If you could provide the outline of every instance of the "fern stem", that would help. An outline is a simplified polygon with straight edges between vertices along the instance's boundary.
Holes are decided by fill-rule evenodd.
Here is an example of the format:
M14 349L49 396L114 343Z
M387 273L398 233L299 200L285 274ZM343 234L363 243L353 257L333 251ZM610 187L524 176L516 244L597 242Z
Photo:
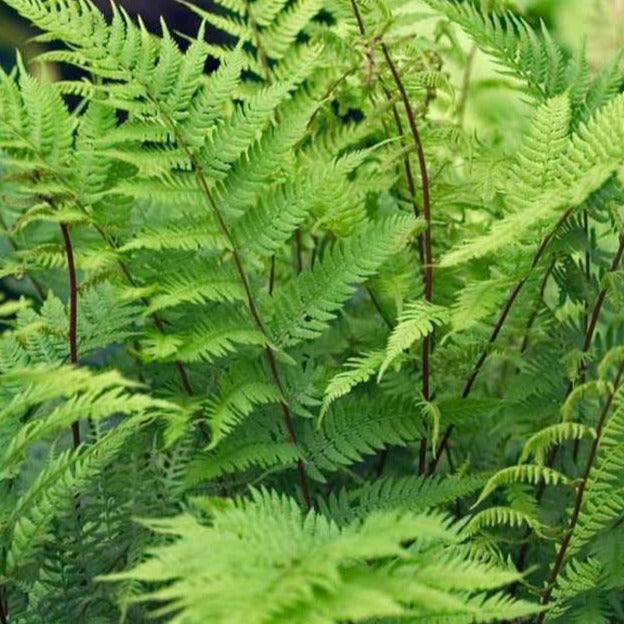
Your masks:
M179 133L175 123L158 104L158 102L154 102L170 127L177 139L179 145L189 159L203 192L208 200L216 217L219 228L229 244L239 278L243 286L247 298L248 308L253 320L260 331L268 338L268 333L254 298L249 279L244 267L241 255L223 215L211 191L206 177L200 164ZM284 396L284 389L274 351L268 343L265 348L273 379L276 386ZM311 510L312 504L311 494L303 460L299 458L298 463L299 480L306 507ZM289 407L285 399L280 402L284 420L291 442L296 445L297 441L292 415Z
M8 619L8 613L9 613L7 600L6 599L4 588L0 588L0 624L8 624L9 620Z
M411 134L416 148L420 171L423 200L422 211L426 226L424 234L425 288L425 300L429 302L433 301L433 269L432 246L431 217L430 184L425 153L416 121L416 117L403 82L392 59L387 46L382 41L381 48L384 56L400 94L407 118ZM424 396L429 401L429 391ZM426 384L429 385L428 374ZM351 1L356 7L355 0Z
M406 181L414 214L417 219L421 215L416 200L416 187L411 165L409 154L406 154L404 158L404 165ZM403 125L396 105L393 101L392 106L392 111L397 131L401 139L401 143L404 144L405 135ZM418 234L418 250L420 262L424 265L424 248L423 233ZM384 93L389 102L393 100L392 94L384 87Z
M600 415L596 429L596 435L593 440L583 476L578 488L574 506L568 529L561 544L550 574L547 588L542 592L541 599L542 606L548 606L556 581L565 561L566 555L575 529L577 525L589 477L596 457L602 434L611 406L619 390L624 372L624 362L621 362L612 390L607 399ZM543 611L537 616L537 624L542 624L547 613Z
M416 122L416 118L406 90L386 45L382 41L381 48L403 102L413 140L416 147L420 173L423 198L423 204L422 211L425 222L424 243L424 278L425 284L424 297L427 302L433 302L433 267L430 194L430 184L424 150ZM432 337L430 333L423 339L422 352L422 394L425 401L431 401L430 379L431 381L430 358L432 347ZM427 437L422 437L419 454L419 474L424 474L426 470Z
M514 286L493 329L487 344L482 352L465 384L461 396L465 400L470 395L476 380L487 358L491 347L496 341L517 299L528 279L528 274ZM536 268L553 237L573 212L571 207L563 215L554 227L541 242L535 253L530 268L530 272ZM439 444L435 455L430 462L428 470L429 474L433 473L448 446L448 441L453 431L453 425L448 426Z
M586 281L588 288L591 281L591 264L590 241L589 218L588 211L584 209L583 216L583 227L587 240L586 239L587 248L585 252L585 260L584 264ZM585 329L587 329L589 320L588 310L589 312L588 305L586 311L585 325Z
M308 511L312 506L311 494L303 460L299 459L297 465L302 492ZM280 403L285 424L288 431L290 441L293 445L297 445L297 440L292 417L288 406L285 401L281 401ZM274 380L281 393L284 394L284 388L283 388L274 352L268 344L266 350L267 355Z
M69 305L69 324L68 333L70 357L70 362L75 365L78 361L77 331L78 295L78 287L75 264L72 242L68 224L61 223L60 226L62 232L68 267L70 304ZM80 437L79 421L72 422L72 435L74 448L78 448L81 442Z
M220 229L229 242L239 277L245 291L251 315L258 328L265 335L269 335L262 319L253 295L248 277L245 271L241 257L231 233L228 228L222 213L215 201L201 167L189 150L185 146L188 156L190 157L203 190L209 200L217 218ZM304 499L308 509L312 508L311 493L303 461L299 459L297 463L300 483ZM283 395L284 389L272 346L267 345L265 349L274 382ZM285 424L288 431L291 443L298 444L291 412L286 402L283 399L280 403Z
M521 355L525 353L528 347L531 330L539 313L539 304L543 299L544 294L548 280L551 275L556 263L556 256L553 257L540 286L538 300L534 309L527 323L520 351Z
M270 258L269 279L269 284L268 289L269 295L272 295L274 291L275 283L276 261L276 257L274 253Z
M592 344L593 337L607 293L607 289L603 288L600 292L593 310L588 322L587 329L583 346L583 351L587 352ZM619 238L619 245L610 268L610 272L613 272L617 270L621 262L624 255L624 233L622 233ZM582 372L586 371L587 363L582 363Z
M590 242L589 216L586 208L583 212L583 228L586 238L587 247L584 256L584 263L586 286L589 290L591 282L591 265ZM578 456L580 448L580 439L576 439L574 442L573 455L573 460L576 464L578 460ZM589 305L587 301L585 307L584 326L586 332L589 325ZM582 371L581 376L581 382L585 382L585 371Z
M425 153L416 121L416 116L404 84L392 59L387 45L382 41L380 45L382 52L400 96L407 117L408 123L417 154L419 166L423 199L422 213L425 221L424 244L424 297L427 302L433 302L433 269L432 246L431 217L430 183ZM431 392L430 381L431 377L430 358L432 346L431 335L427 335L423 340L421 361L422 369L422 384L421 391L425 401L431 401ZM419 474L424 474L426 470L426 460L427 438L425 437L421 440L419 456ZM351 4L360 33L365 36L366 29L356 0L351 0ZM412 198L416 219L420 216L414 200ZM411 194L414 199L415 193Z
M201 168L193 155L187 150L188 155L191 159L202 188L208 198L217 217L220 229L229 242L239 277L243 285L247 298L249 310L254 321L261 332L266 336L268 333L262 319L253 295L248 277L245 271L242 259L220 209L216 203ZM300 483L304 499L308 509L312 508L311 493L303 461L299 459L297 463ZM265 349L274 382L283 395L284 389L272 346L267 345ZM280 403L285 424L288 431L291 443L298 444L291 412L286 402L283 399Z
M591 316L588 323L583 345L583 353L586 353L589 349L593 340L594 332L603 307L606 296L606 289L603 289L599 294L594 305ZM615 271L621 263L624 252L624 232L620 236L620 242L610 268L611 272ZM518 570L522 571L524 567L529 548L528 535L522 545L518 554L517 565ZM560 447L557 444L549 453L546 460L545 465L549 468L553 468ZM535 494L537 503L541 502L546 486L543 480L537 487ZM566 392L566 399L570 394L574 387L573 382L569 382Z

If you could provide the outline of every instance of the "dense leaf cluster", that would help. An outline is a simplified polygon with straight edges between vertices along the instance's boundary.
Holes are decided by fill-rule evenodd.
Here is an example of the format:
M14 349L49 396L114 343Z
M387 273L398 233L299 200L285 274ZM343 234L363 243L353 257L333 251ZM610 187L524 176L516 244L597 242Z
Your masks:
M45 66L72 66L71 79L51 81L17 57L14 71L0 74L0 222L3 240L0 277L12 296L0 304L0 624L43 624L143 622L258 624L549 622L624 623L624 399L623 203L624 127L624 69L619 55L596 73L582 53L572 55L551 36L504 9L453 0L221 0L215 14L185 2L203 21L196 38L179 38L163 24L158 35L114 6L109 20L88 0L2 0L39 29ZM518 119L512 128L469 113L475 92L500 91ZM231 45L214 45L205 29L220 29ZM492 66L488 79L473 77L475 60Z

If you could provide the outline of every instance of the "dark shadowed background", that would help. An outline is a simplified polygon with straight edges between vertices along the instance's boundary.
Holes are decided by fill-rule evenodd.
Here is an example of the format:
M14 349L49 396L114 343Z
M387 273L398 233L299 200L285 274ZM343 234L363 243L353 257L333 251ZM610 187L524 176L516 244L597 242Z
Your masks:
M140 14L150 30L160 32L160 18L164 18L171 30L187 34L194 34L197 30L199 23L199 18L185 7L174 0L116 0L117 5L124 7L131 15ZM36 53L36 48L27 42L34 32L27 23L4 5L0 3L0 61L5 68L12 64L14 57L14 50L17 46L27 55L32 55ZM110 14L110 0L94 0L95 4L99 6L105 13ZM214 10L214 4L209 0L196 0L196 4L202 8ZM217 31L213 31L208 34L215 41L220 42L224 40Z

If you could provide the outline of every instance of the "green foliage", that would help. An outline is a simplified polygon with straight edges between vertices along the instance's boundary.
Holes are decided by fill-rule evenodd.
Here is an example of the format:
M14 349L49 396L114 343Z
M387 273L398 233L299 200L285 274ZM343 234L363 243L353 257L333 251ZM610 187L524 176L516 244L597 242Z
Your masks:
M386 512L373 513L364 520L341 528L325 517L314 512L305 515L295 501L272 493L254 491L250 500L230 504L203 498L194 500L195 507L208 514L207 525L190 515L149 522L150 527L159 532L175 536L174 543L154 550L150 559L132 570L108 577L108 580L131 579L147 582L174 581L166 589L153 591L134 599L166 602L165 612L172 613L172 622L202 622L207 619L226 622L332 622L335 618L360 621L371 616L395 616L408 613L419 618L462 614L483 622L479 615L486 592L518 578L517 573L477 560L464 560L461 546L456 545L456 532L444 516ZM208 565L197 543L204 544L213 555ZM512 609L517 615L531 610L530 605L516 604ZM240 583L244 584L247 600L240 602ZM398 556L401 564L389 566L384 562ZM441 570L449 571L443 580L436 574ZM264 567L258 568L257 561L264 561ZM199 577L207 584L196 584ZM404 545L408 540L413 542L409 548ZM232 604L241 606L232 612Z
M0 624L130 623L395 624L624 622L622 547L624 540L624 321L621 288L624 247L624 104L621 54L600 69L508 2L417 1L219 0L215 13L183 1L202 23L196 35L182 40L172 23L154 34L114 3L109 19L89 0L3 0L3 4L36 26L42 73L17 54L14 67L0 78ZM228 44L214 44L214 29L227 35Z

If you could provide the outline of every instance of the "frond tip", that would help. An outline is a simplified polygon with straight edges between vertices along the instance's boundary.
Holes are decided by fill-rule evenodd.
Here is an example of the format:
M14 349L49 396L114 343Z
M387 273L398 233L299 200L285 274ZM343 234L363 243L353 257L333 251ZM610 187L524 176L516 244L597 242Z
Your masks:
M378 374L378 381L382 378L386 370L401 353L411 347L414 342L422 339L433 331L435 326L440 326L448 322L450 318L450 311L446 308L423 301L407 303L399 318L397 324L388 340L385 357Z

